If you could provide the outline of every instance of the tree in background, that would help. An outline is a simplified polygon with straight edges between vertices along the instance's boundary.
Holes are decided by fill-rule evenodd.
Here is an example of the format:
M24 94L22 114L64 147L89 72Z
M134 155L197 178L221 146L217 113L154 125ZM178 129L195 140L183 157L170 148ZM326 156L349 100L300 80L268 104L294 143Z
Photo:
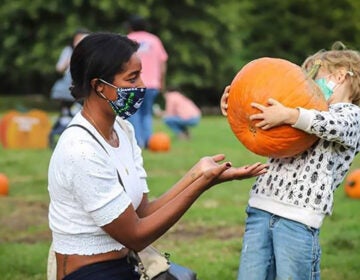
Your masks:
M304 0L293 1L289 0L265 0L251 2L251 6L248 11L247 17L250 28L244 39L244 46L243 59L250 61L256 58L266 56L283 58L299 64L310 54L322 49L329 48L335 41L340 40L352 47L356 48L359 44L359 26L357 23L360 10L359 2L350 0L343 0L330 2L326 0L318 0L316 1Z
M281 57L299 64L308 54L320 49L329 47L333 41L340 40L352 47L359 47L360 37L358 19L360 12L360 5L358 1L344 0L330 2L326 0L311 1L307 0L264 0L260 1L244 0L187 0L183 1L149 0L100 0L85 0L63 1L57 0L3 0L0 14L2 21L0 32L2 38L0 48L0 78L3 84L1 94L10 94L39 93L48 96L50 88L56 79L55 64L62 47L68 43L74 31L80 27L85 27L93 31L108 31L126 33L123 24L131 13L146 17L151 24L151 31L160 36L169 54L167 84L179 85L200 105L217 105L222 91L244 64L253 59L264 56Z

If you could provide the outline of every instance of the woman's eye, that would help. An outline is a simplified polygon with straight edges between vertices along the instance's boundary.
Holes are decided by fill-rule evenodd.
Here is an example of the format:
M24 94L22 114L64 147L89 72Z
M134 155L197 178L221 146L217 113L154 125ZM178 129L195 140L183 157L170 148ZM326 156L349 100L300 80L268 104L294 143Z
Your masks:
M136 83L138 78L138 76L135 76L130 78L129 77L128 82L132 83Z

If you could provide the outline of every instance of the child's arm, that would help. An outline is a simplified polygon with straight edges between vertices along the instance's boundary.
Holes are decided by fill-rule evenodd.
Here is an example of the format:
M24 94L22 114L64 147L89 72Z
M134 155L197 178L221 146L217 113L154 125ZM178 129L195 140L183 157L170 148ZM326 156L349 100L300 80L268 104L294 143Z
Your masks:
M302 108L297 109L293 108L289 108L283 105L279 102L269 98L269 106L265 106L257 103L253 103L252 106L261 112L250 116L250 120L259 120L256 126L262 129L266 130L280 125L287 124L291 125L295 128L317 136L332 142L336 142L344 146L353 147L357 145L357 140L360 136L359 121L360 111L359 107L352 104L344 104L346 103L332 105L333 109L326 111L311 110Z
M255 126L265 130L270 129L270 128L285 124L294 125L297 121L299 117L299 113L298 109L286 107L279 102L275 100L270 98L268 101L269 106L265 106L258 103L252 103L251 106L259 110L261 112L250 116L250 120L260 120Z

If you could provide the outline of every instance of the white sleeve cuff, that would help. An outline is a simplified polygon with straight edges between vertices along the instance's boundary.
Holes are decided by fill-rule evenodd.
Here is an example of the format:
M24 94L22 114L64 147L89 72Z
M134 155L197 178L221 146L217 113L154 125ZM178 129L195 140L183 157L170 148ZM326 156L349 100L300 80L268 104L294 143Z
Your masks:
M299 115L298 119L295 124L292 125L292 127L305 131L309 131L310 129L311 124L314 117L314 113L313 111L301 108L297 108L299 111Z
M112 200L101 208L91 212L91 215L96 224L100 227L110 223L120 215L128 208L131 203L131 200L123 190L116 198Z

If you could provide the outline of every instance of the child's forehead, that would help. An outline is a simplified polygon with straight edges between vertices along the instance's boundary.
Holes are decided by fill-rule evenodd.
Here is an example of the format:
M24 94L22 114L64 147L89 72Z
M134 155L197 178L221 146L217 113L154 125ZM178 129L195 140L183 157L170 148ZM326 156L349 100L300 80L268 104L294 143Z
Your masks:
M329 73L329 71L326 66L321 66L318 71L318 74Z

